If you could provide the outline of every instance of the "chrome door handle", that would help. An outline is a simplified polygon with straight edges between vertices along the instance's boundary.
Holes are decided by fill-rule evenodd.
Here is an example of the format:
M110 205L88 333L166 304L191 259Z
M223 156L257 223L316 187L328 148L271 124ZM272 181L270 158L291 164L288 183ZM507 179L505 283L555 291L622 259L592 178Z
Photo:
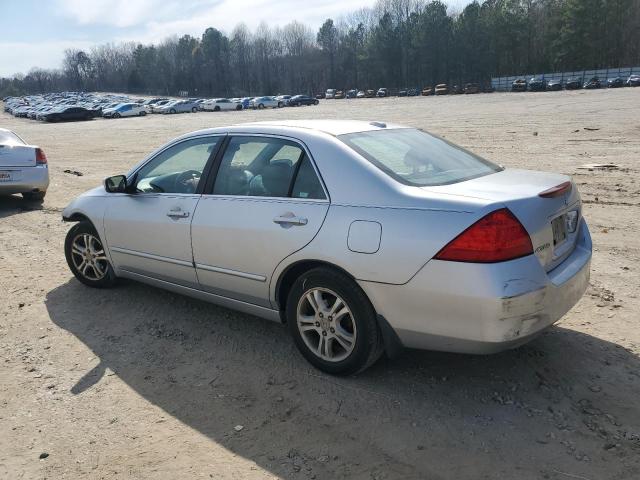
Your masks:
M292 225L299 226L303 226L308 223L308 219L303 217L297 217L292 213L274 217L273 222L283 226Z
M170 210L166 215L171 218L185 218L189 217L189 212L178 210Z

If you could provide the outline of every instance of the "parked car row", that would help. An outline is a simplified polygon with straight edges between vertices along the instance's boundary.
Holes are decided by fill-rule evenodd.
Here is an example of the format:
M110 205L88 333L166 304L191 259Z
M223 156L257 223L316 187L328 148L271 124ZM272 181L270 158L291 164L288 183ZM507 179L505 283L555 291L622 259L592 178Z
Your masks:
M377 90L369 89L353 89L347 90L327 89L325 93L316 95L316 98L335 99L368 98L380 98L393 96L402 97L409 97L439 95L458 94L471 94L483 92L488 93L495 91L490 85L482 85L475 83L468 83L464 85L454 85L450 88L448 84L442 83L434 87L430 86L426 86L422 88L416 87L403 88L394 93L388 88L382 87Z
M247 109L280 108L287 106L318 105L319 99L305 95L287 95L235 98L200 98L176 99L164 98L134 99L124 95L99 94L78 92L65 92L4 98L4 111L15 116L50 122L88 120L98 117L114 119L125 117L144 116L148 114L163 114L194 113L202 111L226 111Z
M570 78L564 82L557 79L547 80L542 77L532 77L528 82L525 78L520 78L513 81L511 87L511 92L524 92L529 91L533 92L540 91L558 91L564 89L568 90L587 89L598 89L606 87L611 88L618 88L626 86L631 87L640 86L640 75L631 75L626 80L621 77L610 78L606 82L602 81L599 77L595 76L586 81L581 77L576 77Z

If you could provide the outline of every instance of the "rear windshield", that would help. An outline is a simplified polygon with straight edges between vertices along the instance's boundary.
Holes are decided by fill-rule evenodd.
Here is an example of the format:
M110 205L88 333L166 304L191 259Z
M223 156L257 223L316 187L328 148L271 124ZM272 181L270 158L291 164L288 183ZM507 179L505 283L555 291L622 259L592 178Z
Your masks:
M501 167L441 138L416 129L389 129L354 133L337 136L342 141L391 177L404 184L415 186L435 186L455 183L501 171Z
M18 144L23 145L25 142L12 132L0 130L0 144L9 145L13 145Z

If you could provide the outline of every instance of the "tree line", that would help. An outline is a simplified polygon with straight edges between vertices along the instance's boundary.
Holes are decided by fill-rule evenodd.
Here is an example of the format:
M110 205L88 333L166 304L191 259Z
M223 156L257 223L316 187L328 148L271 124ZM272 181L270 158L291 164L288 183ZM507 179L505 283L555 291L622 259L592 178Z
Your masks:
M87 51L73 49L65 50L62 68L54 70L35 68L25 75L0 79L1 95L71 90L102 91L174 95L185 91L194 96L251 96L281 93L317 93L329 88L419 87L441 83L488 82L491 77L536 72L563 71L640 65L640 0L499 0L473 1L460 12L448 13L445 2L416 0L379 0L373 8L364 8L324 22L317 32L297 20L279 28L261 24L252 32L241 22L228 34L210 26L199 38L188 35L168 38L156 45L128 43L98 45Z

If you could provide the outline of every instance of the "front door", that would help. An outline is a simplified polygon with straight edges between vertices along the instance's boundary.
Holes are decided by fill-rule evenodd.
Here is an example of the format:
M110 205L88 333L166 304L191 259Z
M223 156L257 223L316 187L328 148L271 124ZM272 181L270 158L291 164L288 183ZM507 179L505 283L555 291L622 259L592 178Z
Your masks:
M106 239L115 268L191 287L198 287L191 249L190 226L200 197L199 184L208 162L213 156L222 136L204 136L181 141L166 148L139 169L135 175L135 193L109 195L105 219Z
M230 140L220 164L211 192L203 195L197 207L192 224L192 242L195 264L201 288L212 293L263 306L269 307L269 282L276 267L283 259L307 245L314 237L322 225L329 206L329 201L309 156L300 144L286 139L266 136L234 136Z

